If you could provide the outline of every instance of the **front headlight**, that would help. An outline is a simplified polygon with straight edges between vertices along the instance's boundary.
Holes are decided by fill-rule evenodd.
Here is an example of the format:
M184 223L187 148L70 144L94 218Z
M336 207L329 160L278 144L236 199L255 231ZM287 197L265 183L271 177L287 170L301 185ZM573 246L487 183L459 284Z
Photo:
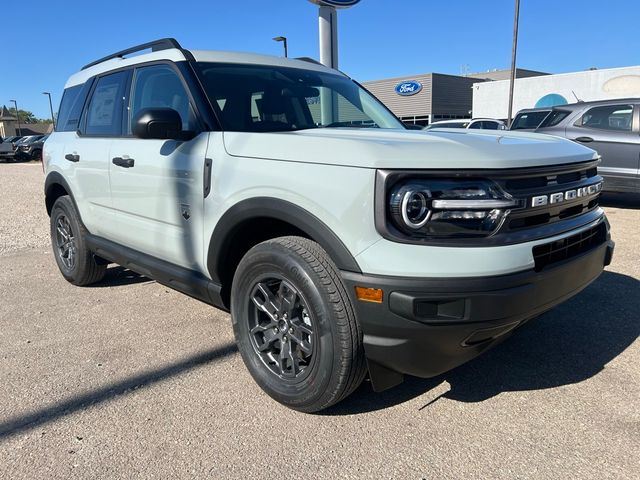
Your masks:
M417 239L435 239L489 236L497 232L512 208L520 206L520 201L513 198L495 183L486 179L443 179L406 180L395 184L388 193L388 217L394 227L404 234Z

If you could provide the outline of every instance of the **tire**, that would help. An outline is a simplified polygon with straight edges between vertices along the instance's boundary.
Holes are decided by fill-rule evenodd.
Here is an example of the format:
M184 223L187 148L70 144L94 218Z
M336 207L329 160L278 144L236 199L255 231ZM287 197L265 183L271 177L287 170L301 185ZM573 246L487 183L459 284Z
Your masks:
M275 400L290 408L305 412L317 412L337 403L352 393L361 383L366 373L362 333L349 297L335 265L328 255L317 243L301 237L287 236L266 241L252 248L241 261L235 273L231 293L231 310L234 333L242 358L250 373L261 388Z
M31 160L40 161L42 160L42 150L36 150L32 153L31 158Z
M96 258L86 245L85 238L86 230L81 223L74 204L69 196L61 196L54 203L50 217L50 228L52 245L56 262L64 278L74 285L83 286L100 281L104 276L107 267L106 263Z

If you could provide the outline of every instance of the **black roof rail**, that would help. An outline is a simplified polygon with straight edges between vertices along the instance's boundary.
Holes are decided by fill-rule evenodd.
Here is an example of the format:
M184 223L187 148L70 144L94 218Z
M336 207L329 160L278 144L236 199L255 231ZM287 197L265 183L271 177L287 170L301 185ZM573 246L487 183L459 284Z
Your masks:
M126 49L99 59L84 66L80 70L84 70L91 67L111 59L118 58L122 58L126 55L149 49L153 51L158 51L170 49L179 49L183 51L181 46L175 38L162 38Z

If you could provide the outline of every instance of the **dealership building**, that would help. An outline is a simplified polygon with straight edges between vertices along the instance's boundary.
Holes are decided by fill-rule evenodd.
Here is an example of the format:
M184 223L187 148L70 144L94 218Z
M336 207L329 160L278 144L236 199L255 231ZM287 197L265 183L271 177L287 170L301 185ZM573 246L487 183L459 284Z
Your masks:
M524 108L547 107L582 101L606 100L633 97L640 97L640 66L603 69L593 69L577 72L549 75L532 78L520 78L515 81L513 109L514 113ZM472 112L475 117L486 117L504 119L508 116L508 104L509 80L500 80L492 82L478 82L473 85L472 106Z
M495 70L489 72L470 74L465 76L432 73L364 82L365 87L375 95L397 116L405 122L424 125L440 120L462 118L492 118L507 120L510 70ZM591 69L584 71L559 74L550 74L532 70L518 69L514 89L513 113L525 108L547 107L580 101L602 100L640 96L640 66L627 67L606 69Z
M494 70L486 72L466 75L462 76L436 73L430 73L363 82L364 86L379 99L397 116L405 122L426 125L435 121L447 119L466 118L471 117L474 83L498 81L509 78L511 70ZM523 69L517 69L517 78L521 79L545 75L547 73Z

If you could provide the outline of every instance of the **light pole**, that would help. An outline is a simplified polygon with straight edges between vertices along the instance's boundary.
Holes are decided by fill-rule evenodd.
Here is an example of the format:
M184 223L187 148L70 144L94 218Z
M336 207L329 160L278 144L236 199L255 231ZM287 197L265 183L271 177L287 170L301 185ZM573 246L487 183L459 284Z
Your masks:
M515 8L514 25L512 49L512 59L510 76L509 99L508 113L507 124L507 128L511 128L512 114L513 102L514 86L516 74L516 65L517 43L518 32L519 16L519 10L520 0L515 0Z
M51 93L49 92L42 92L43 94L48 96L50 107L51 117L53 125L53 129L55 130L55 128L56 128L54 115L52 105Z
M19 116L18 106L16 100L10 100L10 102L13 102L15 106L17 122L18 124L18 136L21 136L21 128Z
M283 36L278 36L273 38L273 40L277 42L283 42L284 50L284 56L285 58L288 57L288 53L287 38Z

